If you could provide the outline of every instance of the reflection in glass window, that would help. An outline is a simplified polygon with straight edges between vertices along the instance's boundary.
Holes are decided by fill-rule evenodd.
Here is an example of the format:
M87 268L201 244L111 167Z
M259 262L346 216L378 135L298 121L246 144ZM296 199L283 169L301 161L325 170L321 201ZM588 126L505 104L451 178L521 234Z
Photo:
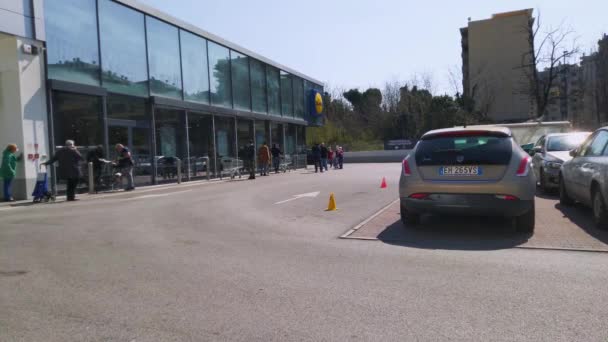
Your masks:
M252 107L254 112L263 113L267 113L266 85L265 65L261 62L250 58L251 85L252 103Z
M59 92L53 92L53 120L55 132L55 145L62 146L67 139L74 140L77 146L82 147L86 147L95 146L103 143L102 134L103 130L103 126L101 118L101 97Z
M232 83L234 102L234 108L242 110L251 111L250 85L249 72L249 58L242 54L232 51L231 52Z
M282 115L285 116L293 116L293 100L292 96L293 92L291 75L285 72L281 71L280 75L281 79L281 93Z
M239 165L236 160L235 137L235 118L217 116L215 117L217 157L218 172L226 171Z
M109 0L99 0L100 39L102 62L102 82L104 87L113 92L142 96L148 96L148 80L146 60L146 50L144 18L143 14Z
M301 78L293 76L293 91L294 113L296 118L305 118L305 105L304 100L305 102L304 89L303 81Z
M186 100L209 104L209 83L207 57L207 44L206 40L186 31L180 30L181 48L183 75L184 98Z
M96 6L96 0L52 0L44 2L46 38L48 65L48 78L62 80L91 85L99 85L99 60Z
M181 86L181 73L178 28L146 15L146 21L148 45L148 55L150 75L150 92L153 95L182 99Z
M189 133L190 173L190 177L206 177L208 171L211 178L215 176L215 145L213 139L213 117L209 115L200 114L189 112L188 117Z
M213 105L227 107L232 107L231 79L230 78L230 54L229 49L209 41L208 44L209 66L209 70L211 81L210 85L211 97L211 104Z
M280 75L279 70L273 67L266 65L267 85L267 89L268 105L269 113L275 115L281 115L281 109L280 86Z

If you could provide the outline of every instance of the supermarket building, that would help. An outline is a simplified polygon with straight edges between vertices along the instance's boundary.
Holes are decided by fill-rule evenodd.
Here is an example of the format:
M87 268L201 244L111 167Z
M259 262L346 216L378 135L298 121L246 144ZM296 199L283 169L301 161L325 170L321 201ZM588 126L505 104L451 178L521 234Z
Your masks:
M323 83L230 42L133 0L22 0L16 1L0 1L0 148L16 142L24 156L14 183L14 198L23 199L32 193L40 163L47 159L69 139L73 139L84 157L95 146L102 145L109 160L115 157L114 144L121 143L130 147L135 161L135 178L137 186L176 181L175 162L179 159L185 180L219 176L228 169L242 166L243 148L252 139L258 147L264 142L279 145L294 165L304 168L306 161L305 126L323 124L321 96ZM51 171L51 181L60 192L63 187Z

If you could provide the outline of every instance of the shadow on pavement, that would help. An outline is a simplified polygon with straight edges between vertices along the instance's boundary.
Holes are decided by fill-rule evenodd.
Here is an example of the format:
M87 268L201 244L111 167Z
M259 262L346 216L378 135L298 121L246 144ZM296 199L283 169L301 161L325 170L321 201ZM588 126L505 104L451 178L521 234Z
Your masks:
M509 220L497 218L436 216L423 217L422 223L415 227L404 227L400 220L391 224L377 236L379 240L388 244L409 247L428 249L459 250L477 250L481 251L490 250L509 249L526 243L532 235L516 233L512 227Z
M607 245L608 243L608 231L604 231L597 228L593 220L593 214L590 208L581 205L577 205L569 207L557 203L555 206L556 209L564 215L564 217L571 221L574 224L591 236Z

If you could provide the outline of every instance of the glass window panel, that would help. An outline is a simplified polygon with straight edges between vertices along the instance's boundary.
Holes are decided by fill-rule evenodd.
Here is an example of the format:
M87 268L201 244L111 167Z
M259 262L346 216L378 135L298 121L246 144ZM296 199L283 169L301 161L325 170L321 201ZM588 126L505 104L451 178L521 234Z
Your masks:
M296 146L297 150L296 152L297 156L296 161L296 168L305 168L307 161L307 155L306 136L305 132L307 127L299 125L296 128Z
M190 169L190 177L195 178L206 177L208 171L210 177L215 177L215 144L213 140L213 117L210 115L199 114L190 112L188 115L189 135Z
M277 144L278 147L282 149L284 148L284 139L283 124L281 124L273 122L270 126L271 126L271 144Z
M254 112L263 113L267 113L266 85L266 79L265 66L263 63L253 59L250 59L251 85L252 103L252 107Z
M294 109L294 113L296 118L305 118L305 107L304 100L305 102L304 89L303 81L301 78L293 76L293 91Z
M78 147L92 147L103 143L102 134L103 131L101 99L100 97L60 92L53 92L53 123L55 130L55 144L62 147L67 139L74 140Z
M293 116L293 100L292 93L293 95L292 80L291 75L285 72L281 71L280 75L281 79L281 93L282 115L285 116Z
M231 79L230 78L230 54L229 49L209 41L208 44L209 66L209 73L211 77L210 89L211 93L211 104L213 105L227 107L232 107Z
M173 110L160 108L156 108L154 114L154 118L156 134L156 154L157 172L156 176L158 182L168 182L177 181L177 157L185 163L187 158L186 145L186 137L185 112L178 110ZM186 168L187 164L182 164Z
M186 31L180 30L182 63L183 73L184 99L186 100L208 104L209 102L209 72L207 60L207 44L206 40Z
M136 125L141 126L149 126L149 117L146 112L146 100L144 99L112 94L107 97L107 113L109 119L129 120L136 121Z
M237 119L237 137L238 141L237 144L239 150L238 153L239 160L241 160L246 170L249 170L250 165L247 162L245 157L246 153L246 149L250 141L254 141L254 133L253 120L241 119Z
M96 0L50 0L45 2L45 21L48 67L48 78L62 80L91 85L99 85L99 59L97 25Z
M235 138L235 118L216 116L215 118L217 157L217 168L218 172L226 172L232 169L240 167L236 159Z
M251 102L249 70L249 58L242 54L232 51L231 52L232 83L234 102L234 108L242 110L251 111Z
M295 155L296 151L296 126L292 124L288 124L287 126L286 133L286 142L285 153L291 155Z
M275 115L281 115L281 109L280 86L280 73L278 69L266 65L267 83L267 91L268 105L269 113Z
M148 77L147 73L144 16L143 14L109 0L99 0L100 39L102 62L102 85L112 92L124 93L131 95L148 96Z
M146 16L146 21L148 45L148 56L150 76L150 91L152 95L181 99L182 97L181 86L182 88L178 28L151 17Z
M256 136L255 138L256 146L256 151L258 150L261 145L262 147L263 142L270 142L270 137L268 129L269 127L265 121L256 121L255 124L255 132Z

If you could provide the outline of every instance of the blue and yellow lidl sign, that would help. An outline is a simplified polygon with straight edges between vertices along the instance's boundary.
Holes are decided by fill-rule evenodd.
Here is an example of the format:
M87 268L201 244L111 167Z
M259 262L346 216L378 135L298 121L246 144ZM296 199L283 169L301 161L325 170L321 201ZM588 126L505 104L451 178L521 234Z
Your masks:
M316 118L322 115L324 107L322 94L318 91L312 88L309 92L309 113L312 118Z

